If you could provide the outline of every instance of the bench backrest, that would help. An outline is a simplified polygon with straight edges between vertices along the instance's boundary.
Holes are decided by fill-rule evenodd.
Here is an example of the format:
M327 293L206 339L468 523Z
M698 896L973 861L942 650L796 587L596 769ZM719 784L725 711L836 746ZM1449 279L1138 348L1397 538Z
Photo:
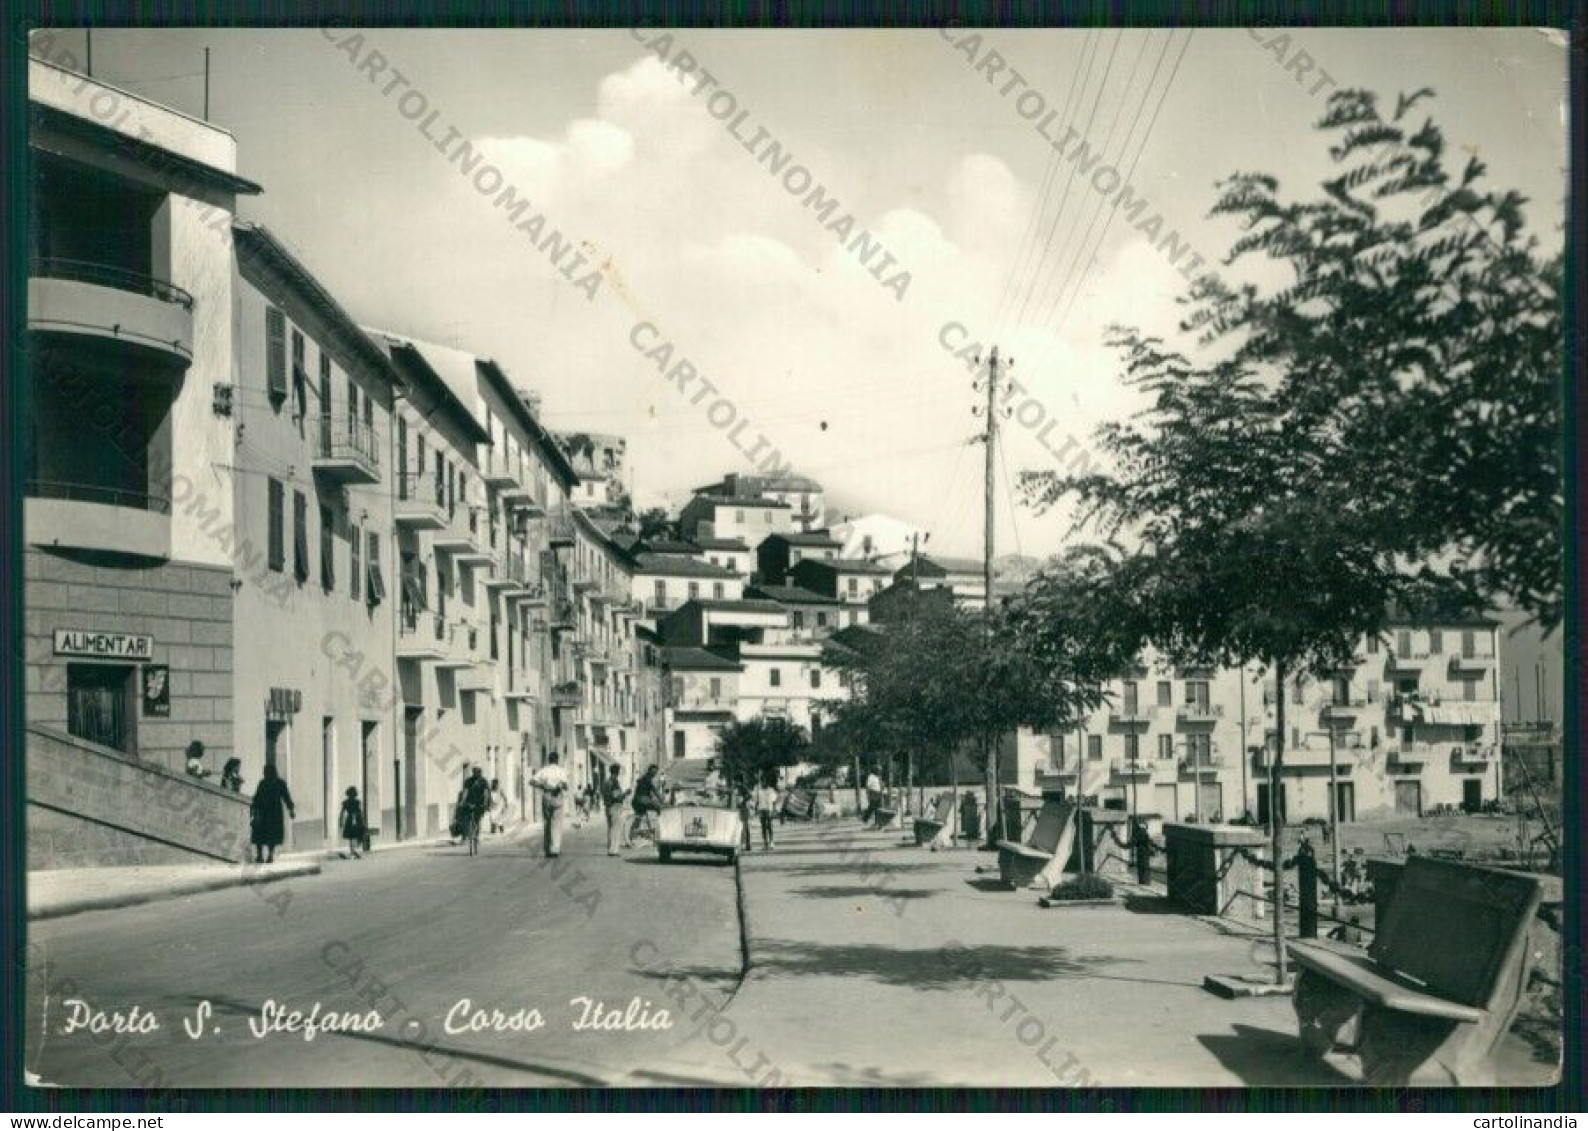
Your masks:
M1027 846L1050 854L1054 853L1073 814L1074 806L1067 802L1055 799L1045 799L1026 844Z
M1369 953L1380 963L1425 983L1430 991L1451 1000L1477 1007L1488 1007L1507 963L1516 959L1543 893L1538 880L1520 874L1415 856L1408 860L1378 928Z

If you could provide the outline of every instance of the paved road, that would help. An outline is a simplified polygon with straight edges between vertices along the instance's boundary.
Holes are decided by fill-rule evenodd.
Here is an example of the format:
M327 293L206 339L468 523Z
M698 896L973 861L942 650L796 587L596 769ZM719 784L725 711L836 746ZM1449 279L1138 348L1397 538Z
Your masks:
M599 827L570 835L561 861L541 860L537 843L492 840L474 860L452 846L389 851L358 861L332 861L321 875L37 923L30 926L28 1068L45 1082L122 1087L597 1085L643 1067L687 1040L692 1030L681 1017L670 1030L603 1031L574 1028L586 1006L569 1002L582 995L622 1011L637 998L636 1024L668 1007L655 971L666 963L687 969L703 988L732 989L741 968L733 870L712 861L659 866L650 853L608 858ZM250 1032L270 999L291 1010L381 1015L381 1028L343 1032ZM101 1011L129 1012L134 1005L159 1018L159 1031L135 1034L71 1032L64 1000L75 996ZM517 1011L538 1010L544 1026L535 1031L444 1031L454 1009L454 1029L475 1009L496 1010L509 1028ZM198 1040L184 1029L207 999L213 1009Z

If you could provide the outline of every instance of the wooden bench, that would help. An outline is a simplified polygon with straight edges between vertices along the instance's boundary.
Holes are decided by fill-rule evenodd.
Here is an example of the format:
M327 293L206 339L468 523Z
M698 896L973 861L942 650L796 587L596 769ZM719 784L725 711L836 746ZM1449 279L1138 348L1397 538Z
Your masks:
M1045 800L1029 835L1024 843L1006 839L997 843L1000 877L1006 885L1016 888L1027 886L1048 868L1053 861L1058 847L1075 815L1075 807L1067 801L1051 798Z
M1351 1052L1358 1057L1365 1082L1377 1085L1468 1085L1493 1083L1493 1054L1521 1007L1529 969L1529 933L1543 892L1536 879L1516 873L1412 856L1378 925L1375 941L1366 950L1339 942L1304 940L1287 944L1299 971L1293 997L1303 1046L1314 1055Z
M936 843L950 823L953 815L953 797L951 793L942 793L935 799L932 815L915 818L913 824L915 840L918 846L926 846Z

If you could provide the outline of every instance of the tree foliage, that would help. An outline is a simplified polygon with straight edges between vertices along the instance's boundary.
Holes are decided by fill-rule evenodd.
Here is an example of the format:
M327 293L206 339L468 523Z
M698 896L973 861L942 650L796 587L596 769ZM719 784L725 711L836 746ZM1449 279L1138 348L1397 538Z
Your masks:
M1207 275L1188 294L1183 329L1199 335L1199 363L1134 329L1115 332L1129 380L1153 398L1144 418L1100 430L1100 444L1117 462L1116 472L1072 477L1027 475L1028 496L1044 507L1071 493L1106 534L1137 537L1154 561L1132 563L1137 583L1163 592L1187 641L1228 642L1230 652L1307 653L1305 624L1329 623L1344 632L1369 628L1382 598L1425 599L1433 592L1471 607L1507 598L1551 628L1562 618L1562 255L1544 256L1524 227L1522 196L1485 186L1486 167L1474 156L1457 173L1450 167L1443 134L1430 118L1413 129L1412 112L1431 91L1401 97L1387 121L1370 92L1334 94L1318 126L1336 170L1310 199L1286 199L1275 176L1246 172L1224 180L1214 212L1244 222L1225 266L1265 261L1277 283L1233 285Z
M719 768L725 781L736 790L747 792L764 781L777 770L802 761L810 745L805 731L787 719L775 716L760 716L746 720L736 720L723 727L718 735L716 748Z

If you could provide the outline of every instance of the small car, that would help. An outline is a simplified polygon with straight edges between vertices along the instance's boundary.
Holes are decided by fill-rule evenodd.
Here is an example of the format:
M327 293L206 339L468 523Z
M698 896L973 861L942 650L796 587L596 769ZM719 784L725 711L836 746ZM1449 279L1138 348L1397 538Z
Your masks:
M737 810L716 805L697 802L685 802L663 809L658 816L656 840L660 861L669 862L674 852L698 852L725 856L731 864L736 860L744 835L743 823Z

